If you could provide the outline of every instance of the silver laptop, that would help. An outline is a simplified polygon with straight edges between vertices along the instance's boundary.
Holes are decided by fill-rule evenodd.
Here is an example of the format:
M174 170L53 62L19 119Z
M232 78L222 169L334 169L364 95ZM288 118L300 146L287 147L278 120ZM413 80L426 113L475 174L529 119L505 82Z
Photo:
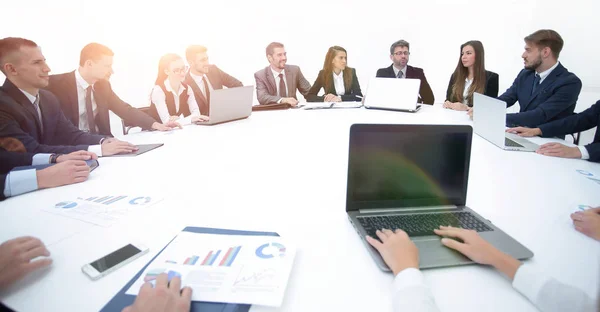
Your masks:
M346 210L349 219L374 260L382 270L390 271L378 253L365 239L366 234L376 238L376 230L384 228L392 230L400 228L407 232L419 249L419 268L428 268L469 264L473 262L459 253L442 245L440 239L432 230L442 225L448 225L475 230L487 241L502 251L518 259L525 259L533 256L532 252L487 220L465 206L466 201L472 138L472 127L467 125L380 125L354 124L350 131Z
M209 116L210 120L205 122L197 122L198 125L213 125L246 118L251 114L252 109L254 86L242 86L244 87L239 87L224 89L213 90L210 95L210 107Z
M372 78L369 82L365 96L364 103L365 108L372 109L378 109L408 112L417 112L421 106L417 104L419 96L420 80L418 79L403 79L381 78Z
M518 151L536 151L540 146L515 134L505 132L506 116L506 102L490 97L478 93L474 93L473 104L473 121L475 133L497 146L505 150Z

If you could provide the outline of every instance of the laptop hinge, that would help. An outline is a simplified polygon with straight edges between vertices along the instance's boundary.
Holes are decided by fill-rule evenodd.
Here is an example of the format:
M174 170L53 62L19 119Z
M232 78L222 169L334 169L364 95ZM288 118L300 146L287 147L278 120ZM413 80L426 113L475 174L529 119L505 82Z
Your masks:
M363 214L364 213L378 213L401 212L418 212L435 210L439 210L460 209L455 205L444 205L442 206L438 206L416 207L410 207L394 208L372 209L359 209L359 213Z

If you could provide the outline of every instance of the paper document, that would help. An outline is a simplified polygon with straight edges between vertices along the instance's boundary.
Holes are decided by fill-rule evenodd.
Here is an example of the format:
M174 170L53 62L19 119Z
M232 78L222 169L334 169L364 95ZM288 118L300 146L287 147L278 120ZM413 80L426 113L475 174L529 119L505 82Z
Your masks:
M192 296L192 301L237 303L262 305L279 307L282 303L295 255L295 248L277 236L266 236L222 235L201 233L181 232L167 247L148 267L139 280L134 283L126 294L137 295L141 286L146 282L153 282L159 274L166 273L170 279L178 275L182 280L182 286L188 286L193 289Z
M362 107L362 103L360 102L312 102L310 103L303 103L300 107L300 108L305 110L318 109L341 108L358 108Z
M111 195L105 196L91 196L79 197L73 200L67 200L59 202L50 207L43 208L42 210L51 213L75 219L100 226L108 227L134 212L139 211L152 205L163 199L161 198L147 196Z

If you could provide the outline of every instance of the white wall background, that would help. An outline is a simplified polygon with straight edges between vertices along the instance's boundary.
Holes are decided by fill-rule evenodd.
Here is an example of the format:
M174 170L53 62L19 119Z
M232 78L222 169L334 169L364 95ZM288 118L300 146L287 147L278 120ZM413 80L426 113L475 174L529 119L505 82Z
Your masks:
M443 101L449 78L458 61L460 44L471 39L482 40L486 51L486 68L500 74L500 93L510 86L522 66L523 37L540 28L553 28L563 36L566 43L559 61L583 80L583 88L576 111L584 110L600 98L600 75L596 74L598 67L595 62L600 45L597 39L600 23L595 15L600 8L598 0L444 0L396 1L384 0L332 0L270 1L261 0L193 1L189 0L149 1L106 0L102 1L31 0L27 1L3 1L0 22L0 37L19 36L34 40L40 45L54 74L69 71L77 68L80 49L92 40L107 45L116 52L112 84L118 95L134 106L145 106L156 75L158 60L163 53L174 52L183 56L187 44L202 44L207 46L211 62L241 80L246 85L254 84L253 73L267 65L264 50L269 41L280 41L286 45L289 64L298 64L311 84L321 68L328 46L341 45L348 50L349 66L355 67L363 90L378 68L389 66L389 45L399 39L405 39L411 43L411 65L424 68L438 103Z

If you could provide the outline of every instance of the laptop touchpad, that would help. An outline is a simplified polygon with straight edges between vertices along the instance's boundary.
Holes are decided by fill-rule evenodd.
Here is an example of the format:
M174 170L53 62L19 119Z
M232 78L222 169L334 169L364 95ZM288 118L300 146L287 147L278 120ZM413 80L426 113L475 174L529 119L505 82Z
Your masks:
M418 239L414 241L419 250L419 257L420 261L419 266L422 268L430 267L449 266L453 265L471 263L472 261L458 252L442 245L441 241L439 237L433 237L430 239Z

